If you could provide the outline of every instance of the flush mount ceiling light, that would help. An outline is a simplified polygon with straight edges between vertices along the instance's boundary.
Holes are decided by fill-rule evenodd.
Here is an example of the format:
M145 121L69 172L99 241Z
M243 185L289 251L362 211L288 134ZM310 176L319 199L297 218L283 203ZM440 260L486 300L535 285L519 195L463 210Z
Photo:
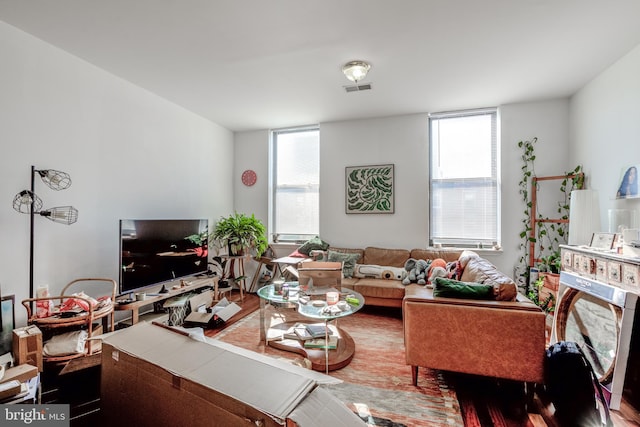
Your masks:
M357 60L359 61L351 61L347 63L342 67L342 71L348 79L356 83L361 80L365 78L367 74L371 67L371 65L367 62Z

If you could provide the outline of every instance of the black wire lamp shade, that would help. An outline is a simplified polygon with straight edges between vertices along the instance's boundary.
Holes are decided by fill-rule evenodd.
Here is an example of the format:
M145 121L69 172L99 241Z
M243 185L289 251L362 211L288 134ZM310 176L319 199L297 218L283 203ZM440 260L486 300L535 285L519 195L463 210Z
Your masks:
M65 172L50 169L38 170L31 166L31 189L21 191L13 198L13 207L17 212L30 215L30 265L29 272L30 298L34 297L34 226L36 214L57 223L70 225L76 222L78 218L78 210L72 206L63 206L43 209L43 202L35 193L35 176L38 175L45 184L50 188L57 191L69 188L71 184L71 177Z
M76 222L78 217L78 213L77 209L72 206L62 206L60 207L56 207L42 211L38 212L38 214L54 222L63 224L70 225Z
M41 199L36 195L32 192L28 190L23 190L15 196L13 202L13 206L14 210L24 214L29 214L33 211L38 212L42 209L43 203Z
M43 182L50 188L57 191L66 189L71 186L71 179L69 175L65 172L50 169L46 170L35 170L40 176Z

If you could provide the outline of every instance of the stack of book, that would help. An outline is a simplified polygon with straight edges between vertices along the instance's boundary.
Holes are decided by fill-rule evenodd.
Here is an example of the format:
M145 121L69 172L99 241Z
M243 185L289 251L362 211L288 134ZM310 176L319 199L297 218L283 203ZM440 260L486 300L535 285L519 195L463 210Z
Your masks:
M324 337L322 338L316 338L304 341L304 348L326 349L324 348L331 349L337 349L338 337L334 335L330 335L327 342Z
M332 335L332 330L327 327L324 323L319 323L317 324L306 324L306 328L308 332L312 338L324 338L328 335Z
M328 341L329 343L327 348L336 350L337 346L338 337L334 335L332 330L326 327L325 323L311 324L297 323L291 327L283 334L283 338L288 339L293 339L303 341L304 348L319 348L324 349L326 345L325 338L327 336L329 337Z

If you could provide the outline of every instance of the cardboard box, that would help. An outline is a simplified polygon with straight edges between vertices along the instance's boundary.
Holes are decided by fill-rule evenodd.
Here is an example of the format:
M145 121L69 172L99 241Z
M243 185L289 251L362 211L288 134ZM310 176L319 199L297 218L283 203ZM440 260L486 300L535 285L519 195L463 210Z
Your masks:
M169 426L178 424L193 427L217 425L224 426L256 426L275 427L287 424L302 427L347 426L362 427L363 423L349 408L324 389L316 387L322 383L335 384L341 381L332 377L202 336L194 338L182 333L149 323L140 323L106 336L103 343L101 378L101 412L105 417L105 425L114 424L140 425Z
M213 291L208 291L193 297L189 301L190 309L190 313L184 318L184 327L193 327L214 328L222 325L241 310L239 306L233 302L229 302L225 297L212 307L210 306L213 300Z
M20 382L25 382L38 375L38 369L36 366L28 364L22 364L6 369L4 375L0 381L2 383L7 381L16 380Z
M43 369L43 351L42 334L39 328L34 325L13 329L13 352L16 365L25 364L30 364L37 367L41 373Z
M164 302L163 306L164 310L168 312L169 316L168 321L169 326L179 326L183 324L185 317L189 314L190 308L188 303L189 299L194 295L190 293L186 293L168 299Z

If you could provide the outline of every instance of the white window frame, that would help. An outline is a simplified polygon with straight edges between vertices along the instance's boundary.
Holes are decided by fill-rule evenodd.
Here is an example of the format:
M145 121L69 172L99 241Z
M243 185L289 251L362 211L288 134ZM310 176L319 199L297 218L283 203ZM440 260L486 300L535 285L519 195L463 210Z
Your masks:
M429 192L429 241L432 246L471 248L498 248L501 243L501 200L499 116L497 107L481 109L429 114L430 167ZM465 118L480 115L489 116L491 129L490 142L491 146L490 169L489 176L465 177L438 177L439 170L437 162L451 161L451 159L443 159L444 155L440 156L439 150L440 144L447 144L446 137L439 134L440 120ZM446 210L441 202L445 193L444 186L455 187L455 192ZM483 225L474 224L468 219L479 219L478 214L483 218ZM454 206L456 215L451 215ZM472 201L467 203L466 198ZM487 186L491 191L487 192Z
M277 216L279 207L277 203L277 199L279 185L278 180L278 166L277 162L278 156L278 135L314 131L318 132L318 144L320 136L319 134L320 130L319 125L309 125L303 126L271 130L270 135L270 186L269 207L270 241L274 243L302 243L319 234L319 211L320 171L318 163L318 183L309 184L317 187L318 199L318 218L316 218L316 230L310 233L296 232L278 230ZM296 187L289 186L288 189L297 188L304 191L309 189L309 185L300 185ZM318 162L320 161L318 152Z

